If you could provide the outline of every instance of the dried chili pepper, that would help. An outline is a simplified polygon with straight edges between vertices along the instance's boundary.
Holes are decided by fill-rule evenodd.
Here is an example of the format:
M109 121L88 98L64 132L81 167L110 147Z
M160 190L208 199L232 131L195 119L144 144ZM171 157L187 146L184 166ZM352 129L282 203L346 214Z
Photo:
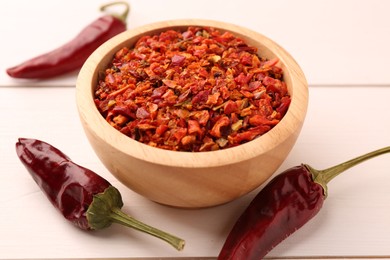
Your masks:
M120 210L123 204L120 192L106 180L92 171L76 164L68 157L58 149L45 142L34 139L19 138L16 144L17 155L30 173L35 181L51 202L62 214L65 218L80 228L86 230L96 230L105 228L109 226L113 223L117 223L150 234L167 242L179 250L182 250L184 246L184 241L177 237L147 225L127 215Z
M125 2L116 2L102 6L101 9L103 11L108 7L112 5L121 4L125 5L125 11L120 15L106 15L99 18L90 24L79 33L74 39L60 47L47 53L38 56L6 70L9 76L16 78L33 79L43 79L57 76L80 69L87 58L91 55L94 50L106 41L116 35L126 30L126 20L129 10L129 5Z
M257 195L238 219L228 236L218 257L219 260L225 260L229 259L240 260L262 259L269 251L315 216L320 210L327 195L327 183L342 172L359 163L379 155L390 152L390 147L385 147L324 170L317 170L308 165L304 164L288 169L271 180Z

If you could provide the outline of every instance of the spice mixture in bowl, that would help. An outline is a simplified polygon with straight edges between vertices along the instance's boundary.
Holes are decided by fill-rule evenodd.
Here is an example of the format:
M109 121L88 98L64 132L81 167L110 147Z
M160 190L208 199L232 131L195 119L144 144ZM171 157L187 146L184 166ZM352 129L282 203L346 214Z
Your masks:
M97 108L110 124L124 134L136 140L155 147L171 150L188 151L209 151L232 147L250 141L267 132L280 121L286 112L291 100L284 81L282 69L278 66L278 58L268 60L259 56L256 47L247 45L243 40L228 32L222 32L214 28L206 27L189 27L186 31L169 30L153 35L142 36L132 48L124 47L117 52L97 87L95 92Z
M303 73L292 57L278 45L266 37L248 29L220 22L200 20L178 20L157 23L126 31L105 43L91 55L80 72L77 84L77 103L81 121L87 136L96 153L109 171L128 187L153 201L172 206L190 208L208 207L228 202L253 190L270 177L285 159L297 139L305 117L308 99L307 84Z

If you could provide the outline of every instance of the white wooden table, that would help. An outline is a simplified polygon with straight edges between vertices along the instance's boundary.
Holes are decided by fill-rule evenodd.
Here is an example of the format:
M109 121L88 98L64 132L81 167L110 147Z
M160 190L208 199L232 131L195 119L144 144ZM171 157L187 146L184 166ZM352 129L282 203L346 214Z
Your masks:
M0 259L88 259L137 259L141 258L156 259L166 258L215 259L233 223L258 190L226 205L207 209L193 210L174 209L153 203L124 187L108 172L97 158L84 135L78 116L75 103L75 89L76 73L47 81L27 81L10 79L4 72L6 68L58 46L72 38L85 26L99 16L98 7L106 1L78 1L14 0L1 2L0 15L1 46L0 51L0 178ZM226 21L250 28L266 35L279 43L293 55L306 74L310 87L310 101L306 121L296 145L278 172L303 162L320 169L328 167L375 149L390 145L390 16L390 1L383 0L357 1L348 0L312 1L307 0L291 1L234 1L218 0L170 1L128 0L132 7L127 27L132 28L152 22L178 18L200 18ZM329 195L319 215L274 249L267 257L275 259L390 258L390 155L383 155L356 167L338 177L329 184ZM30 137L44 140L58 147L78 163L97 172L114 184L122 193L125 204L124 211L145 222L180 236L186 240L186 248L179 253L168 245L152 237L115 225L103 231L93 232L80 231L64 220L46 199L18 159L14 147L18 137Z

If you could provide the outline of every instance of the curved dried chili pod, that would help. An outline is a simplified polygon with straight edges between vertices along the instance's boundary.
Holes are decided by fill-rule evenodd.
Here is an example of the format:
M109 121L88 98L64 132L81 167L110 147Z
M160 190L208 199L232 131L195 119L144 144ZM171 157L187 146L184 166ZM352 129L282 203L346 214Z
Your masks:
M121 224L149 234L159 238L167 242L179 250L182 250L184 246L184 240L147 225L127 215L120 210L123 204L120 192L106 180L94 172L75 163L61 151L47 143L34 139L19 138L16 144L16 151L18 156L29 172L35 181L51 202L62 214L65 218L80 228L86 230L94 230L106 228L113 223Z
M252 201L236 222L228 236L218 257L219 260L226 260L230 259L239 260L256 260L261 259L278 244L294 232L300 228L317 214L320 210L327 195L327 183L342 172L354 166L359 163L382 154L390 152L390 147L385 147L324 170L317 170L308 165L304 164L288 169L271 180L257 195Z
M80 69L88 57L103 43L114 36L126 30L126 20L129 10L129 5L125 2L116 2L102 6L101 9L104 10L109 6L119 4L125 5L125 10L122 15L106 15L99 18L83 29L74 39L58 48L46 53L26 61L14 67L8 68L6 71L8 75L14 78L35 79L43 79L57 76Z

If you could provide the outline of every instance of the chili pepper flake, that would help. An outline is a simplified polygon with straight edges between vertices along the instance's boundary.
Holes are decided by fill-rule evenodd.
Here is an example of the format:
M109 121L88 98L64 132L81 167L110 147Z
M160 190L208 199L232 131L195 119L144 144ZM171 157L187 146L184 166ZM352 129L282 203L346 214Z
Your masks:
M143 36L136 43L134 47L124 47L115 54L111 63L100 78L95 91L95 103L100 112L111 125L123 133L136 140L158 148L179 151L209 151L233 147L250 141L264 134L278 124L287 111L291 101L286 84L283 80L283 70L278 66L279 60L275 58L268 60L258 55L256 47L250 46L241 39L228 32L222 32L214 28L204 27L189 27L184 32L172 30L168 30L159 34Z

